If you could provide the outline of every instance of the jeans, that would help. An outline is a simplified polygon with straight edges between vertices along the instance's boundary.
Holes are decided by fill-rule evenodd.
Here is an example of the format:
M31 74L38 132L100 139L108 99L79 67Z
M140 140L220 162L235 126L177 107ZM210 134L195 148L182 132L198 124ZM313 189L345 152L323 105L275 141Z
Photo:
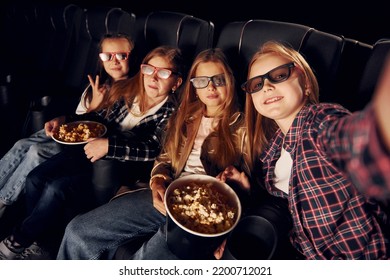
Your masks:
M94 201L89 200L91 191L91 171L92 165L81 150L77 147L76 152L64 150L41 164L28 174L26 181L26 217L13 233L15 241L26 247L30 245L35 241L40 241L45 234L53 230L64 230L65 226L69 220L82 211L91 209L89 205L93 205Z
M28 138L18 140L14 145L3 157L0 161L0 201L7 205L13 204L24 190L26 177L27 177L28 173L45 160L58 153L61 149L61 145L51 139L50 137L46 136L45 132L43 129L33 134Z
M143 244L139 250L132 256L132 259L137 260L180 260L177 256L172 253L168 247L166 240L166 225L161 226L154 236Z
M112 259L118 247L119 246L138 237L155 233L161 225L165 224L165 216L155 209L152 202L152 197L151 190L147 188L135 191L125 195L120 196L101 206L91 211L76 217L67 225L63 239L56 259Z

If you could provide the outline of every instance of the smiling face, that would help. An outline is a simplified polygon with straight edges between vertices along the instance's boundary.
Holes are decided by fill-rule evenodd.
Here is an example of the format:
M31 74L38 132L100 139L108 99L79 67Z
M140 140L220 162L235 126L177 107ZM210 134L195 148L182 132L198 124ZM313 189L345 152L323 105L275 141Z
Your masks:
M295 67L291 69L291 76L285 81L275 84L266 79L265 79L263 88L259 91L254 93L251 95L254 106L259 113L264 116L275 120L284 133L286 133L291 125L296 115L305 103L306 97L299 81L299 76L300 72L299 68ZM252 65L249 72L248 79L264 74L275 68L287 63L292 62L282 57L271 53L260 56Z
M211 80L205 88L196 89L196 93L199 97L200 101L206 105L206 115L210 117L214 116L218 109L224 102L226 98L227 94L227 88L225 85L216 87ZM222 65L218 63L210 62L206 62L204 63L200 63L197 68L195 73L195 77L205 76L207 77L211 77L219 74L223 74L224 72Z
M129 59L125 60L118 60L116 56L114 55L112 60L104 61L102 62L105 70L115 81L127 78L129 71ZM126 38L106 38L102 43L101 48L102 53L122 53L131 52L131 46Z

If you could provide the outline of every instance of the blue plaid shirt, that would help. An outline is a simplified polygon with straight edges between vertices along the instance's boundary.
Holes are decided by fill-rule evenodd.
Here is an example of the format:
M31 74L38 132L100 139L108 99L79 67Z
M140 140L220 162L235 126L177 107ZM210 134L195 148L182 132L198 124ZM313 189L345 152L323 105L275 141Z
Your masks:
M388 258L383 234L379 221L384 216L378 204L373 202L359 191L358 185L354 185L351 176L355 176L362 171L365 178L364 184L370 185L367 180L380 176L379 172L385 172L389 173L390 169L375 169L376 163L374 158L366 158L364 153L369 146L380 144L369 141L375 138L372 134L374 125L373 115L369 107L366 111L351 115L349 111L336 104L305 105L299 112L286 136L279 129L272 140L270 145L261 156L266 188L272 195L287 198L293 221L293 229L290 235L292 245L308 259L381 259ZM275 165L281 153L282 145L291 155L293 162L288 195L275 187L273 183ZM379 156L383 158L384 154L379 152ZM389 160L387 156L387 168L389 167ZM387 187L390 181L388 177ZM361 163L356 164L355 160ZM382 180L379 185L383 184Z

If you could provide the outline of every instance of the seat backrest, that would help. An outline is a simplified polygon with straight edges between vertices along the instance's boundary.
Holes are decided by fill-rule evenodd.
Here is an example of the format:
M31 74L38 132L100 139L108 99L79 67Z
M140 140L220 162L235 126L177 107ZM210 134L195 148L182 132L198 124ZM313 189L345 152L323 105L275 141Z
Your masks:
M288 44L301 53L307 60L315 72L319 81L321 90L320 92L321 96L326 96L330 92L335 81L339 66L341 54L344 42L343 37L319 31L308 26L293 23L265 20L251 20L244 22L232 22L225 25L221 31L216 47L219 47L225 51L229 58L239 84L246 80L249 61L258 48L267 41L272 40L283 42Z
M372 51L373 47L372 45L350 38L345 38L345 42L342 54L340 70L337 80L336 90L333 96L330 97L330 101L340 104L352 111L359 110L363 108L364 101L358 100L353 97L358 93L358 90L365 66Z
M356 97L351 96L350 99L354 107L359 110L365 107L371 100L376 86L386 59L390 54L390 38L383 38L374 43L373 47L364 69L363 74L360 80L360 84L357 92Z
M13 80L15 75L19 75L21 70L21 65L25 65L32 66L34 60L32 55L31 48L29 47L34 37L34 33L33 32L36 21L35 6L30 3L26 3L26 5L20 6L16 3L10 3L5 8L3 12L4 14L2 19L1 32L3 40L0 45L0 49L2 53L8 54L4 56L0 65L1 84L4 84L5 80Z
M35 40L31 44L32 51L36 61L34 68L35 71L42 71L46 73L62 71L70 49L75 46L80 27L83 10L81 7L73 4L56 4L55 3L48 5L40 5L36 7L37 22L35 35Z
M214 25L211 21L207 21L187 14L167 11L158 11L149 13L147 16L137 17L135 40L137 53L137 60L140 62L149 51L156 47L163 45L168 45L178 47L182 50L183 55L188 62L192 62L192 60L200 51L213 46Z

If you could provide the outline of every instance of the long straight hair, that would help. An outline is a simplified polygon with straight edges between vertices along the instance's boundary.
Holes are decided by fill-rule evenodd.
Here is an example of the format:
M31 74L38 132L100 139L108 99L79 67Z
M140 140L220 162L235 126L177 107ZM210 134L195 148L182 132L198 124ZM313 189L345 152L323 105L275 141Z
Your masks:
M236 99L235 84L235 80L232 71L222 50L218 49L207 49L198 54L193 63L189 71L187 79L182 90L182 95L179 108L173 117L171 117L167 126L166 138L165 139L164 151L172 161L172 167L177 170L180 157L179 151L186 138L186 123L190 121L195 112L202 110L205 112L207 106L199 100L196 94L196 90L190 81L195 75L196 71L200 64L210 62L218 64L222 67L225 78L227 90L227 96L223 103L220 107L214 119L216 125L215 129L220 143L216 148L215 152L218 156L218 165L223 168L233 163L237 156L234 144L230 130L230 124L233 114L238 113L238 104Z

